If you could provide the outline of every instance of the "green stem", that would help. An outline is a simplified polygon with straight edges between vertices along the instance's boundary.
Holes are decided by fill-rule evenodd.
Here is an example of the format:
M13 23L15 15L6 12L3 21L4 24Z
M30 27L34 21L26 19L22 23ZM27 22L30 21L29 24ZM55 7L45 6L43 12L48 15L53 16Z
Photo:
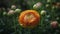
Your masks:
M15 19L13 15L13 20L15 32L16 34L16 28Z
M43 26L45 16L41 16L41 27L44 28L44 24Z
M32 30L28 29L28 34L32 34L31 33L30 31Z

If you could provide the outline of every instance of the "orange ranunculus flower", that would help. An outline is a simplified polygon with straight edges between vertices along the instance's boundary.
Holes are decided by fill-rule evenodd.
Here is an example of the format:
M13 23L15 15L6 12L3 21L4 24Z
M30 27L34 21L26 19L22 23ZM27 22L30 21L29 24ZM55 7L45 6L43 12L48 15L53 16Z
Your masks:
M38 25L40 18L40 16L38 12L34 10L27 10L23 11L20 15L18 20L20 25L25 28L32 28Z

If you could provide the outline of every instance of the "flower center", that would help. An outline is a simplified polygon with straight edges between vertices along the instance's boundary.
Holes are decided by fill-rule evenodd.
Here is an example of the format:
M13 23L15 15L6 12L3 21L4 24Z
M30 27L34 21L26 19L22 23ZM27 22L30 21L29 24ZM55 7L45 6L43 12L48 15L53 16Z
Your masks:
M25 14L24 21L25 22L30 23L34 21L35 20L35 16L32 14L27 14L26 16Z

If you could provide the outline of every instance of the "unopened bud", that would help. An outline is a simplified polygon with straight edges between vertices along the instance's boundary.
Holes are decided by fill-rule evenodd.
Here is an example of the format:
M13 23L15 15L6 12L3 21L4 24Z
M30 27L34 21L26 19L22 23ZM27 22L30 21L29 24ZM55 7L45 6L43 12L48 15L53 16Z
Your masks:
M16 9L16 7L17 6L13 5L12 4L11 9Z
M37 8L41 7L42 3L40 2L39 2L33 5L34 10L35 9L39 9Z
M21 9L16 9L15 11L16 13L20 13Z
M45 9L44 11L43 9L40 14L43 15L47 14L46 13Z

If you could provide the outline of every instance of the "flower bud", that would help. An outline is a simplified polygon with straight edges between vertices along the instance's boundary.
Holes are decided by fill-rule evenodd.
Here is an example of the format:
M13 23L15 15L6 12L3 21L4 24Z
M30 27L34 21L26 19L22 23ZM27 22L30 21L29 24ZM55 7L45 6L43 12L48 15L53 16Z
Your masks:
M51 21L51 24L52 28L56 28L58 26L58 22L56 21Z
M15 13L14 10L9 10L8 14L6 15L11 15Z
M33 5L33 9L37 9L41 7L42 3L40 2L37 3Z
M15 13L20 13L21 9L17 9L16 8Z
M44 11L43 9L40 14L43 15L47 14L46 13L45 9Z
M16 7L17 6L13 5L12 4L11 9L16 9Z
M49 4L46 4L46 7L49 7Z
M48 3L52 1L51 0L47 0Z
M3 15L6 15L8 13L4 12L3 11Z

